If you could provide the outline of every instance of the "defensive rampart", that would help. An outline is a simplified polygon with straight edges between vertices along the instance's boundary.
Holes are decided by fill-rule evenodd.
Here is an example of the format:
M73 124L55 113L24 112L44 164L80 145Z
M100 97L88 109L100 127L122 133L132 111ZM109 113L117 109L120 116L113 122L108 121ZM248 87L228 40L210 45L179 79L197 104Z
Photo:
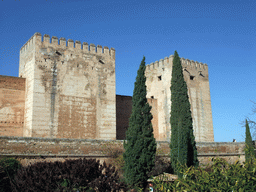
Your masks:
M34 162L48 160L61 160L71 158L79 158L83 157L92 158L96 158L102 160L106 160L112 157L109 155L115 151L123 152L123 141L98 140L80 139L60 139L56 138L52 139L48 138L14 137L8 137L2 136L0 139L0 157L15 157L21 159L23 159L23 163L26 164L30 162ZM218 142L197 142L198 156L199 160L201 164L206 164L210 162L210 158L215 157L220 157L226 159L228 162L233 163L237 160L241 162L245 161L244 150L245 144L241 142L234 143ZM158 141L157 144L157 154L164 157L169 157L170 150L168 142Z
M125 139L125 131L127 130L132 107L132 100L130 96L125 96L115 95L116 88L115 73L115 49L101 46L78 41L68 40L64 38L50 37L48 34L43 36L39 33L35 33L20 50L19 78L11 77L0 77L0 135L32 137L59 138L88 139L101 139L120 140ZM171 133L170 121L171 103L171 95L170 91L173 55L171 55L146 66L145 74L147 78L146 82L148 103L152 106L151 112L153 116L152 123L156 140L161 141L169 141ZM214 142L208 71L208 65L181 58L183 69L184 78L187 83L193 121L194 134L197 142ZM19 83L14 85L14 80Z

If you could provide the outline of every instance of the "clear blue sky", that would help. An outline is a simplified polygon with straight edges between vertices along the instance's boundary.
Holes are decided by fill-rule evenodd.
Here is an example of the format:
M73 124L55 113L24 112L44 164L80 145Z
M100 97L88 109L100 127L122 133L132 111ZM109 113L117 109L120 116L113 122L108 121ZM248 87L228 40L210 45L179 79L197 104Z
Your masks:
M125 0L121 1L113 0L37 0L1 0L0 5L0 75L18 76L19 58L19 50L35 32L52 36L63 37L84 42L116 48L116 94L132 96L136 76L139 65L144 55L148 64L172 55L176 49L181 57L208 64L213 118L214 136L216 142L230 142L234 139L241 143L245 138L245 129L240 124L247 116L256 121L256 115L251 115L253 105L252 101L256 102L256 83L255 79L256 65L256 0L180 0L176 1L166 0Z

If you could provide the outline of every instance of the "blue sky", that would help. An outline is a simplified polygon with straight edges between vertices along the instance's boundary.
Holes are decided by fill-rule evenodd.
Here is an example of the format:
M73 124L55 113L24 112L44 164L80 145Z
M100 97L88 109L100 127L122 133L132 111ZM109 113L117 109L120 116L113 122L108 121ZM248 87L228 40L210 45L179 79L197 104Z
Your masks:
M234 139L241 143L245 138L245 128L240 124L247 116L256 122L256 114L252 114L252 109L254 105L252 101L256 102L255 96L256 90L255 76L256 66L256 2L252 0L207 0L181 0L177 1L165 0L125 0L121 1L113 0L82 0L1 0L0 5L0 75L18 76L19 58L19 50L35 32L52 36L63 37L84 42L116 48L116 94L132 96L136 76L139 65L144 55L148 64L172 55L176 49L180 56L192 60L208 64L215 142L230 142Z

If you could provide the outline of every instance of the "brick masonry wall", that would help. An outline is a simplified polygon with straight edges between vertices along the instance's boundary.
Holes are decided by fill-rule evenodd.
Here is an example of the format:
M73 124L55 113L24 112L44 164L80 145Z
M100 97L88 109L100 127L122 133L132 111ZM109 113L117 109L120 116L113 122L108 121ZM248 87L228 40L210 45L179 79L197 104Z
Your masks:
M130 96L126 96L116 95L116 139L118 140L122 140L126 138L125 133L128 128L129 124L129 119L132 112L132 97Z
M0 74L0 136L10 136L8 135L17 136L23 136L24 115L25 97L25 79L23 78L7 76L1 76Z
M129 96L116 95L116 139L119 140L123 140L126 138L125 133L128 128L129 124L129 119L131 115L132 111L132 98L133 97ZM153 114L152 124L154 131L154 137L155 137L157 141L159 138L158 132L158 128L157 101L156 99L148 98L147 100L150 106L152 106L151 110L152 116Z
M92 158L96 158L102 160L106 160L110 159L111 152L116 151L123 152L123 141L100 140L78 139L39 138L23 137L14 137L0 136L0 157L7 156L12 157L21 158L25 164L31 162L35 162L45 160L53 161L55 158L55 160L71 158L79 158L83 157ZM216 142L197 142L198 153L198 157L201 164L205 164L209 163L212 157L220 157L226 159L228 162L233 163L237 160L241 162L245 161L244 150L245 144L241 142L236 143ZM168 158L170 151L169 147L169 143L164 141L157 141L157 154Z

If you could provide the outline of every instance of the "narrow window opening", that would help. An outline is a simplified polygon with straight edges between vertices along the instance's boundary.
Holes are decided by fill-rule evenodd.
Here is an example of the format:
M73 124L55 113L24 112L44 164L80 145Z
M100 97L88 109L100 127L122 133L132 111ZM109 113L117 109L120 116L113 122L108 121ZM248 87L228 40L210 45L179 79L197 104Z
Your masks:
M104 64L104 61L100 59L99 58L99 62L102 64Z
M162 79L162 77L160 76L158 76L158 80L161 81Z
M154 99L154 96L151 96L152 99Z
M199 75L203 77L205 76L200 72L202 71L199 71Z
M194 76L190 76L190 80L194 80Z
M55 52L59 55L61 55L61 53L57 51Z

